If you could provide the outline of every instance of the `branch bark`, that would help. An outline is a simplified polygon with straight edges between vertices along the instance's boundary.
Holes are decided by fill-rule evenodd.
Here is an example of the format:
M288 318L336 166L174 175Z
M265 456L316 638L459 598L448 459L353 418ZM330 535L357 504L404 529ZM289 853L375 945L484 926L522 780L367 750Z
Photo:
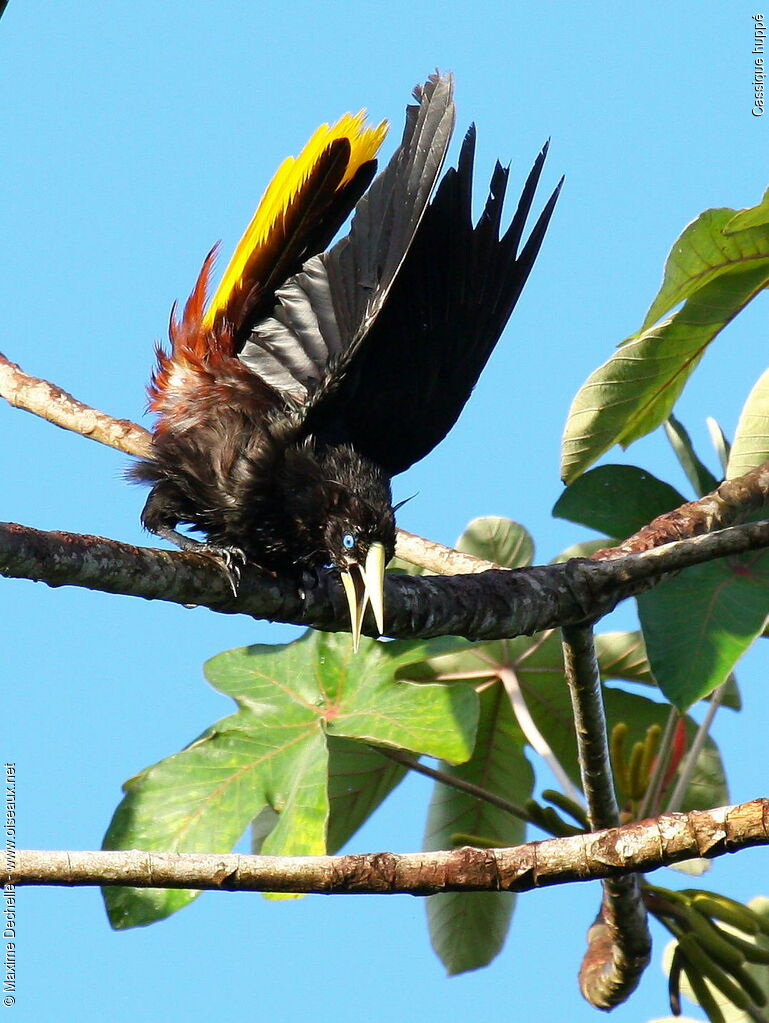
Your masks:
M16 851L6 880L13 885L102 886L336 894L396 894L429 895L444 891L524 891L566 883L604 879L654 869L695 857L716 857L745 848L769 844L769 799L761 799L706 811L663 815L659 818L592 833L531 843L510 849L462 848L450 851L397 854L386 852L340 856L292 857L174 853L142 851Z
M657 517L618 546L597 551L591 556L597 560L613 559L655 548L675 540L701 535L739 523L766 504L769 499L769 462L764 462L742 476L726 480L710 494Z
M0 395L12 406L28 411L58 426L131 455L139 457L148 455L151 449L151 434L139 425L124 419L117 419L83 403L61 388L44 379L32 377L0 352Z
M588 946L579 974L580 988L585 999L595 1007L608 1010L626 1001L638 985L651 956L651 940L638 875L630 874L619 878L610 878L603 882L604 893L601 912L588 933ZM593 829L614 828L619 825L619 809L614 788L600 678L591 626L563 628L565 674L571 696L583 790L587 799L589 820Z
M595 620L610 612L620 601L643 590L666 574L694 564L769 546L769 521L742 525L614 560L598 561L577 558L561 564L447 577L388 576L385 587L385 634L406 638L456 635L476 640L505 638ZM237 597L233 596L228 578L219 562L205 553L168 551L137 547L97 537L59 532L43 532L16 524L0 524L0 574L59 585L75 585L99 591L208 607L221 613L244 613L259 618L311 626L328 631L348 631L349 615L340 583L332 573L303 578L302 582L269 576L250 566L243 571ZM370 615L364 625L364 634L378 634Z

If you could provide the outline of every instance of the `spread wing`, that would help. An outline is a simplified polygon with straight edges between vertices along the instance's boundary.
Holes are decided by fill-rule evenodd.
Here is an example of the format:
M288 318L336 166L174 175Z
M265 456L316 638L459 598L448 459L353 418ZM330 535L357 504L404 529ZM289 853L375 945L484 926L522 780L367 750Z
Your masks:
M475 134L471 127L464 140L457 169L447 171L401 262L382 277L387 286L378 290L360 270L376 263L350 250L363 245L367 236L346 239L325 255L311 260L278 294L279 302L272 318L257 326L248 348L282 358L282 376L268 377L269 381L295 393L303 402L300 431L333 443L348 442L392 475L403 471L437 445L454 425L510 316L539 252L561 185L554 190L524 244L520 245L548 147L537 156L508 229L499 234L509 171L497 164L492 177L488 199L479 221L473 226L471 205ZM390 189L398 190L397 174L390 166L378 181L390 176ZM253 365L263 375L264 360ZM364 207L367 221L374 203Z
M473 226L471 205L475 131L471 128L464 140L457 169L449 169L425 215L401 269L376 319L326 376L306 407L303 428L309 433L349 442L393 476L422 458L446 436L464 407L516 304L539 251L560 190L560 184L552 194L522 247L521 240L548 149L541 150L529 175L508 229L499 234L509 170L496 164L482 217Z
M254 323L252 334L240 350L240 360L272 386L304 403L320 382L328 379L331 366L348 360L366 336L385 303L414 238L443 164L454 125L453 76L435 74L413 92L418 104L408 106L402 141L389 163L356 206L350 233L328 252L306 261L301 273L289 279L277 292L278 302L271 317Z

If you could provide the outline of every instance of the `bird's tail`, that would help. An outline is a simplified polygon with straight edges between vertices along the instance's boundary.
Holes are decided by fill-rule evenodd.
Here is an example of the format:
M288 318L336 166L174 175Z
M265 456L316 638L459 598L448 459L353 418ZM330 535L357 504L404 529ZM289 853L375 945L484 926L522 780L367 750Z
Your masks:
M386 135L388 124L384 121L375 127L367 126L365 110L355 114L345 114L332 126L325 124L318 128L296 158L287 157L268 186L225 271L203 319L203 325L211 330L225 322L231 325L236 344L242 331L247 334L262 309L271 310L275 289L300 268L303 262L326 247L370 183L376 169L376 155Z
M177 401L176 391L183 381L185 394L196 377L215 370L222 360L232 359L261 309L268 310L273 306L275 289L289 276L299 270L303 261L326 247L370 183L376 169L375 156L387 132L387 121L374 127L366 126L365 111L344 115L333 125L320 125L297 157L287 157L270 182L220 281L209 304L207 296L218 245L208 254L180 319L172 309L169 331L172 349L170 354L157 347L157 365L148 389L151 409L167 413Z

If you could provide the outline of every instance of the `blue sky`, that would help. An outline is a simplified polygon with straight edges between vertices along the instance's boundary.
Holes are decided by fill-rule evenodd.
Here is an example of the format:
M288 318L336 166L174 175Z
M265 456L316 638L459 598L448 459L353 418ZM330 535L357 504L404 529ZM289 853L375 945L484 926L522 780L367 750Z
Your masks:
M373 119L390 118L397 138L411 87L437 66L456 73L459 132L473 119L478 127L479 198L496 158L512 163L512 181L520 184L544 139L552 139L542 196L565 173L566 184L541 256L514 317L458 425L438 450L395 482L396 499L419 493L400 514L403 527L450 544L473 516L494 513L519 519L535 534L540 562L585 534L549 516L558 493L559 438L571 398L582 381L641 320L657 289L668 249L684 225L709 206L753 206L766 188L767 121L752 117L752 13L746 4L482 3L281 3L11 2L0 24L2 291L1 350L31 373L54 380L81 399L120 417L141 417L154 340L164 336L171 302L186 297L208 248L221 237L225 252L235 244L273 170L321 122L366 105ZM177 917L147 930L111 933L96 890L25 890L20 902L17 1020L253 1019L434 1020L445 1018L597 1020L577 994L575 974L600 893L593 885L530 894L520 899L508 946L490 970L447 980L429 948L419 899L317 898L271 905L256 896L206 895ZM227 647L286 640L298 630L161 604L11 580L0 587L4 700L2 754L18 766L21 847L96 849L128 776L184 745L230 706L202 681L201 662ZM125 457L0 405L2 518L46 529L64 529L149 544L137 521L144 495L123 481ZM678 406L700 449L707 450L704 416L713 415L732 434L742 401L766 363L766 301L763 297L718 339ZM730 776L735 801L767 793L756 764L764 750L766 653L750 653L739 671L747 711L717 718L714 736L732 754ZM413 778L354 841L357 850L419 848L429 785ZM711 882L741 899L765 893L766 852L759 849L717 864ZM689 492L663 438L657 435L610 459L636 462ZM664 1014L664 985L655 963L636 998L613 1015L621 1023ZM626 606L609 625L631 627L634 610Z

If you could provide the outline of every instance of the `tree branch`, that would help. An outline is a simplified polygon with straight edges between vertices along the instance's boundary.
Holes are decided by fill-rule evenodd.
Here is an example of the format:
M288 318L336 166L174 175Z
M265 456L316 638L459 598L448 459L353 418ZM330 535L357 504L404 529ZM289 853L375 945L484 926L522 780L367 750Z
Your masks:
M385 634L405 638L457 635L473 640L506 638L599 618L614 608L620 601L643 590L665 574L698 563L769 546L769 522L745 524L615 560L598 562L576 558L562 564L448 577L389 575L385 585ZM97 537L59 532L43 532L15 524L0 524L0 574L58 585L74 585L100 591L207 607L222 613L244 613L259 618L311 626L328 631L348 631L349 615L340 583L332 572L297 580L273 577L249 566L243 571L237 597L233 596L228 578L217 560L204 553L168 551L137 547ZM377 635L370 615L364 625L364 634Z
M17 850L7 878L9 885L102 886L337 894L397 894L430 895L442 891L524 891L571 882L595 880L654 869L695 857L716 857L748 847L769 844L769 799L758 799L751 802L704 811L663 815L654 821L634 822L615 829L531 843L510 849L465 847L447 852L396 854L387 852L339 856L293 857L146 852L137 850L96 852Z
M43 379L30 376L0 352L0 396L13 406L30 412L58 426L131 455L145 458L151 451L151 434L139 425L124 419L116 419L81 402L59 387Z
M705 534L742 522L750 515L765 505L769 499L769 460L741 476L724 481L710 494L657 517L620 545L595 552L592 557L597 560L617 558L651 549L675 540Z
M638 876L631 874L603 881L604 894L601 912L588 934L588 946L579 974L580 988L585 999L597 1008L610 1009L627 1000L637 986L650 959L651 941ZM583 790L587 799L589 819L593 829L614 828L619 825L619 809L614 788L600 678L591 625L563 628L565 673L571 696Z

